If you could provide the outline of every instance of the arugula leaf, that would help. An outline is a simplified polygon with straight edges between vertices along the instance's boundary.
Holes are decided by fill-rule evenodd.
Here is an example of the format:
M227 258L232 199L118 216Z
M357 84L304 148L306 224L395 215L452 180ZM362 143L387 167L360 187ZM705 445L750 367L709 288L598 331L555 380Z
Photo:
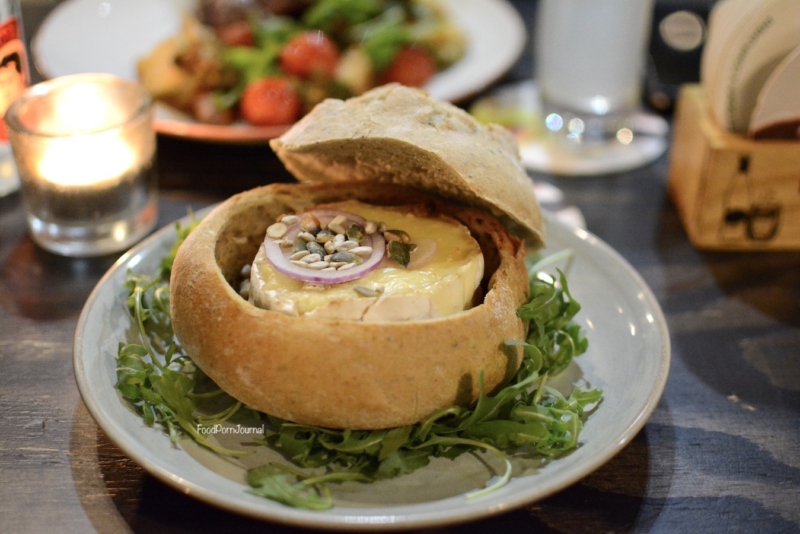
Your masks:
M369 20L383 12L385 8L383 0L320 0L303 13L302 22L309 27L322 30L330 34L335 28L362 23Z
M294 507L315 510L324 510L332 507L332 499L327 488L321 488L300 483L291 483L289 474L274 464L270 464L249 470L246 481L253 487L249 492Z
M567 396L547 385L549 378L564 370L574 358L586 352L588 342L574 318L581 308L571 295L564 272L557 270L557 277L543 274L540 269L567 256L564 252L530 266L530 299L516 313L529 324L526 340L508 340L507 346L523 348L520 369L502 389L490 395L485 393L482 375L479 382L480 394L474 407L452 406L436 412L416 425L375 431L335 430L294 423L250 410L267 423L263 444L280 452L291 464L271 463L248 471L249 492L292 506L321 511L334 505L328 484L349 481L370 482L405 475L425 466L435 457L454 459L468 451L484 451L499 457L506 467L502 475L488 486L466 495L474 499L508 482L512 469L507 454L532 452L546 458L557 458L577 448L584 420L602 401L602 391L579 385ZM212 415L200 415L197 410L204 400L226 395L194 365L175 340L170 321L168 281L177 248L194 226L178 227L178 239L153 278L130 273L125 284L129 297L127 301L141 343L120 343L117 358L117 386L123 398L138 411L147 425L159 424L175 443L185 435L218 454L236 456L244 453L219 447L198 430L204 425L222 423L241 409L241 404L232 400L227 407Z

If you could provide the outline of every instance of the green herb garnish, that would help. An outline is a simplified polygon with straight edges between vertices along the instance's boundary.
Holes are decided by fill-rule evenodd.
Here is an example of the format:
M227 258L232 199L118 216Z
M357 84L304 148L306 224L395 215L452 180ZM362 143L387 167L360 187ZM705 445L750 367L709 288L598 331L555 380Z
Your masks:
M586 351L588 343L573 319L581 308L569 292L566 277L559 269L557 278L542 273L548 261L560 260L568 255L562 252L530 267L530 301L518 309L518 315L530 324L526 341L507 341L509 348L523 347L522 366L503 389L487 395L480 380L481 393L475 407L451 406L412 426L372 431L338 430L302 425L263 414L258 415L265 424L265 436L258 442L280 452L290 463L274 462L248 470L247 479L251 493L294 507L321 510L334 506L329 484L348 481L369 482L396 477L426 466L434 456L453 459L467 452L485 451L502 459L506 467L500 478L488 486L466 495L474 499L508 482L512 470L507 454L537 455L554 459L577 448L579 435L590 408L601 403L602 391L578 386L567 396L547 385L548 379L565 369L573 358ZM242 407L231 398L226 408L210 416L202 414L201 405L210 397L227 396L214 385L199 392L198 384L210 382L194 365L175 340L170 321L168 283L175 251L194 225L178 226L178 239L153 278L129 273L125 286L129 293L128 306L135 323L140 342L120 345L117 360L117 386L124 398L134 407L148 425L160 424L175 444L184 435L218 454L239 456L247 453L218 446L197 429L222 423Z

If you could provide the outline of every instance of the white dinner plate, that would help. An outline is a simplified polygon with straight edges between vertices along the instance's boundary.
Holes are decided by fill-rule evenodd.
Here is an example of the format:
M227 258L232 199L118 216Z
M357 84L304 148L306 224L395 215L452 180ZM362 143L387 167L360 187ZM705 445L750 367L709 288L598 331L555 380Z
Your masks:
M183 14L192 8L193 0L66 0L52 10L32 40L31 50L34 63L41 74L47 78L87 72L102 72L114 74L127 79L137 79L135 63L161 41L178 32ZM505 0L443 0L450 15L466 36L468 45L464 58L436 76L425 87L435 98L456 102L470 97L501 77L514 63L523 51L527 36L524 23L515 9ZM166 105L157 104L155 126L158 131L165 134L203 140L227 142L262 142L281 134L286 127L255 127L240 123L228 126L202 124Z
M558 378L559 389L584 379L605 392L603 402L589 418L580 437L580 447L565 457L550 462L513 456L514 475L508 484L479 498L467 498L464 494L483 486L492 475L478 456L464 454L456 460L435 459L427 466L403 477L369 484L349 482L333 488L335 507L325 511L311 511L292 508L248 493L244 480L245 466L238 461L220 458L188 441L174 448L165 432L147 426L118 395L115 385L115 359L118 344L133 327L126 310L123 283L129 268L137 273L153 274L176 237L173 225L161 230L121 257L102 279L88 299L79 320L74 343L74 367L78 385L87 408L110 439L132 459L157 478L181 492L230 511L257 518L299 526L336 529L379 530L426 527L462 522L495 515L543 498L565 488L591 473L619 452L643 426L658 403L667 380L670 358L670 344L667 326L657 300L639 274L613 249L590 233L551 221L547 222L548 253L570 248L575 253L567 272L572 294L583 306L577 318L589 340L589 349Z

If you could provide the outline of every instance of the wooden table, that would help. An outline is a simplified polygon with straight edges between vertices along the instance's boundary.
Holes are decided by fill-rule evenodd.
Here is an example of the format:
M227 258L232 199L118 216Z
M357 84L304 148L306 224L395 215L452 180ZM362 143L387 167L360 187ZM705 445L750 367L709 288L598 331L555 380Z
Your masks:
M620 252L641 273L661 303L669 325L673 350L671 373L663 398L645 428L619 455L581 482L540 502L483 521L440 529L436 532L800 532L800 252L760 253L709 253L692 248L664 188L669 163L666 156L642 169L610 176L568 179L537 175L533 179L548 181L564 190L567 202L582 209L589 229ZM72 341L78 316L90 291L115 258L65 259L40 250L27 236L19 195L0 200L0 532L194 532L251 531L294 532L298 530L240 517L193 500L154 479L121 453L96 425L81 401L72 373ZM159 226L256 183L289 179L266 147L209 145L161 137L158 142L161 187ZM31 33L46 9L47 3L28 6L25 17ZM507 79L529 75L526 56ZM533 4L520 2L516 5L529 14Z

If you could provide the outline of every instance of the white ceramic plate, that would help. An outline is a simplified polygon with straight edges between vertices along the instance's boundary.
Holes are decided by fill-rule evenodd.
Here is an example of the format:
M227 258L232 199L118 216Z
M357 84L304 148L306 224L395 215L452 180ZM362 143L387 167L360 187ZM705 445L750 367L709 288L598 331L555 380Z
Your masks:
M173 226L161 230L122 257L102 279L89 298L79 320L74 343L74 365L78 387L90 412L111 440L152 475L182 492L219 507L258 518L304 527L385 530L457 523L498 514L553 494L591 473L619 452L640 430L658 403L667 379L670 359L669 333L659 305L645 282L621 256L591 233L548 221L548 252L570 248L576 252L568 273L572 294L584 306L577 319L585 329L591 347L560 377L561 387L582 378L604 390L604 401L586 423L579 448L566 457L548 463L515 457L513 479L503 488L479 498L467 499L463 494L483 486L491 475L478 458L467 454L454 461L439 459L406 477L370 484L350 483L333 488L337 506L327 511L315 512L291 508L247 493L242 464L222 459L188 442L175 449L162 431L144 426L141 419L120 399L114 385L117 344L131 328L122 287L127 270L152 274L174 240Z
M86 72L107 72L129 79L136 79L135 61L147 53L158 43L178 31L183 13L193 5L193 0L66 0L55 8L45 20L32 41L32 57L39 71L47 78ZM426 88L434 97L449 101L460 101L478 92L502 76L520 56L526 41L525 26L516 10L504 0L445 0L446 6L455 22L465 33L469 45L464 58L432 79ZM157 105L155 127L163 134L213 141L240 142L264 141L283 133L284 127L258 128L243 124L221 126L201 124L165 105Z

